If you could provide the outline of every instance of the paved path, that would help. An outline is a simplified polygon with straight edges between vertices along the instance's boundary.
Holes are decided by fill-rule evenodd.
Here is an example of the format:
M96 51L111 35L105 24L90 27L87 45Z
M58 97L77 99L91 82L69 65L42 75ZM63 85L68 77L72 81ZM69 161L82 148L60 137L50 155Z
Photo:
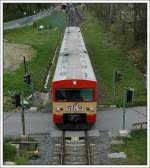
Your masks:
M52 11L54 11L54 9L52 10L44 10L43 12L39 12L38 14L26 17L11 21L7 22L3 24L3 28L4 30L11 29L23 26L32 24L33 22L47 16L51 14Z
M33 112L27 111L25 112L26 132L28 134L45 134L49 133L54 130L57 130L57 128L52 122L51 112ZM95 125L94 125L92 129L104 131L103 130L115 131L118 130L122 128L122 109L116 108L112 108L103 110L97 112L97 121ZM18 135L22 134L21 115L19 112L4 112L3 119L4 136L7 135ZM147 119L146 107L133 107L127 109L126 118L126 125L127 129L131 129L132 128L132 124L137 122L146 121Z
M122 129L122 122L123 110L120 108L110 108L110 109L99 111L98 115L97 116L97 121L94 127L95 128L101 130L110 130L110 131ZM147 108L145 107L134 107L126 109L126 128L128 129L132 129L132 124L137 122L146 121L147 119Z

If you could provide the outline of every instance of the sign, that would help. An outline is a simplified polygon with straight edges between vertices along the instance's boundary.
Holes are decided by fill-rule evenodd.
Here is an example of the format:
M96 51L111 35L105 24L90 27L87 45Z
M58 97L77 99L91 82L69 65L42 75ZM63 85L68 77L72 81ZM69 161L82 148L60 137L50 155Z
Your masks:
M67 106L67 110L71 112L72 111L82 111L83 109L84 108L80 105L76 103L75 104Z

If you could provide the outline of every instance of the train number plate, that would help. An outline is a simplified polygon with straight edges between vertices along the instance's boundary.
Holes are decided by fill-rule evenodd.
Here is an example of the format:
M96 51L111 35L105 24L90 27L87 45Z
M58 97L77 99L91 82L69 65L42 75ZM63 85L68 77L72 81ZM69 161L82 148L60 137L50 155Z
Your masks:
M71 112L72 111L82 111L83 109L84 108L80 105L76 103L72 105L68 105L67 107L67 111Z

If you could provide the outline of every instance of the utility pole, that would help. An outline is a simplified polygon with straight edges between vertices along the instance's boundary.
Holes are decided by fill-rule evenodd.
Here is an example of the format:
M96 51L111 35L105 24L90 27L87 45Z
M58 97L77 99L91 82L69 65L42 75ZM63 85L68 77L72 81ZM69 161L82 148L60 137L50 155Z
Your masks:
M25 56L24 55L24 62L25 74L26 76L27 72L26 61Z
M32 73L31 78L31 83L32 95L32 105L34 101L34 77Z
M32 105L34 101L34 78L32 73L32 75L28 73L27 69L25 55L24 57L24 67L25 71L24 80L25 83L31 86L32 94Z
M126 121L126 104L132 102L133 101L134 93L134 89L132 88L126 88L128 87L124 88L123 103L123 121L122 125L123 123L122 127L124 131L126 127L125 123Z
M121 72L119 71L113 70L113 74L112 87L112 105L115 106L116 104L116 99L115 101L116 97L115 99L116 95L116 83L123 79L123 76Z
M12 101L12 105L13 103L17 109L21 112L21 116L22 128L23 136L25 136L25 122L24 111L24 107L23 98L21 98L21 93L15 93L15 94L11 96Z
M25 136L25 122L24 111L24 107L23 98L22 100L22 105L21 114L22 122L23 136Z
M125 126L126 114L126 108L127 94L127 88L124 88L123 102L123 125L122 126L123 130L125 130Z
M116 91L116 85L115 80L116 72L117 71L113 70L113 74L112 87L112 105L115 105L115 101Z
M110 2L110 6L109 19L109 25L111 25L112 21L112 17L113 11L112 13L113 8L113 4L111 3Z

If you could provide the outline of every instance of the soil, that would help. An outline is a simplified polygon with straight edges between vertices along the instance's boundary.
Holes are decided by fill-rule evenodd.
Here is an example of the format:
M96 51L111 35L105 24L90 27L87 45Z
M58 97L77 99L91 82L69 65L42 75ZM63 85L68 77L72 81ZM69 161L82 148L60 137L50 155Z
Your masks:
M34 105L39 106L39 105L43 105L44 106L48 104L49 98L49 94L48 93L44 93L36 91L34 94Z
M15 71L19 66L19 65L23 63L23 56L25 56L27 61L31 59L35 54L36 52L31 46L22 44L18 44L12 43L4 42L4 56L3 54L4 62L4 72L13 71Z
M133 48L128 51L129 55L135 62L135 63L139 63L137 62L141 56L140 50L137 48Z

